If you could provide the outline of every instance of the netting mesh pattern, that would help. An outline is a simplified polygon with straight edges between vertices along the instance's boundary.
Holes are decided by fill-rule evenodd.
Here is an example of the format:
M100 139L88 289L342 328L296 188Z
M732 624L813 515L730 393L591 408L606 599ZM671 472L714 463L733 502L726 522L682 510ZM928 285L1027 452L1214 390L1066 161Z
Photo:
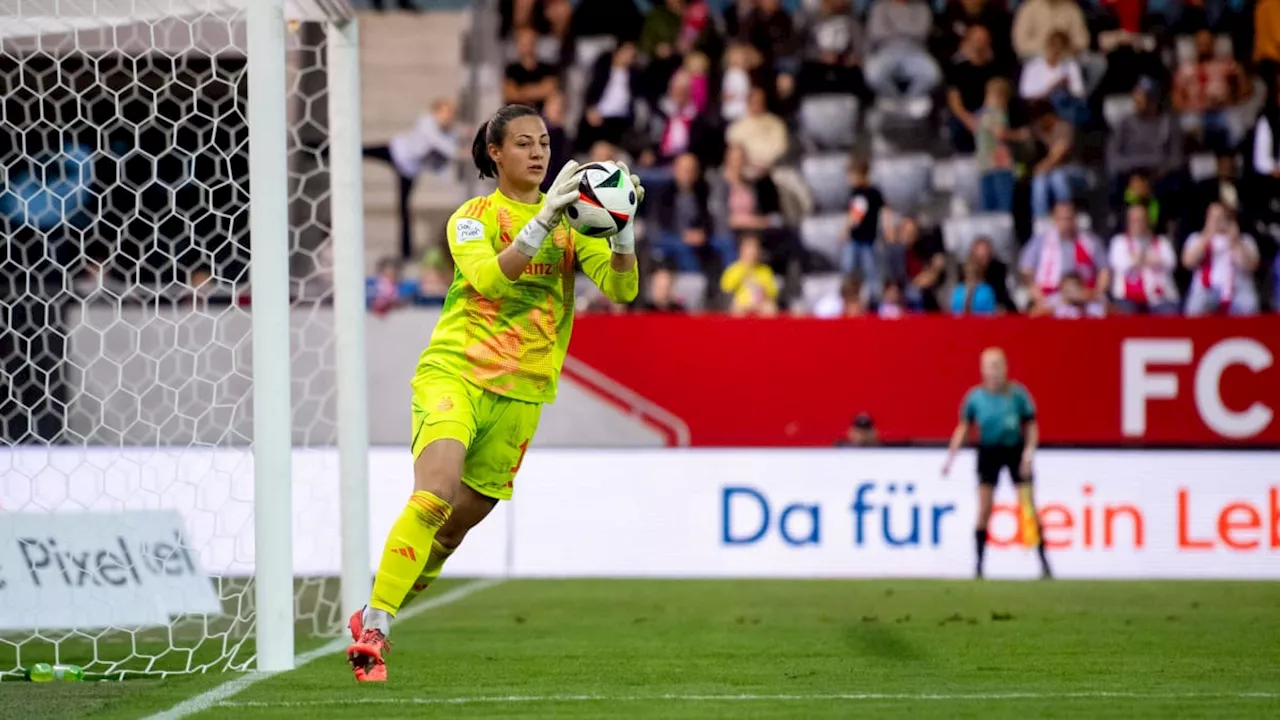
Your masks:
M14 673L36 662L77 662L96 674L168 673L249 667L253 659L252 374L247 85L243 3L202 0L199 12L106 23L35 16L47 2L17 0L14 13L0 22L0 236L6 238L0 250L0 508L7 513L55 514L147 509L179 510L191 551L217 588L222 614L177 616L168 627L44 628L35 616L30 631L0 631L0 673ZM323 27L310 22L292 25L288 43L293 404L295 456L337 465L327 449L336 443L328 245L327 96ZM338 596L329 544L296 542L295 563L318 577L296 580L299 632L324 634L336 631ZM330 484L295 484L295 531L323 538L337 532L317 506L334 503Z

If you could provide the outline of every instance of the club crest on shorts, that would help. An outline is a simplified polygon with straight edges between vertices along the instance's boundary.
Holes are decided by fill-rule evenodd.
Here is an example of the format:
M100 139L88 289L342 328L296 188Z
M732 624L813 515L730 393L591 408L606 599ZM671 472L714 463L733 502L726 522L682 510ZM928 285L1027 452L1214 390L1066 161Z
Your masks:
M436 409L439 412L447 412L453 409L454 403L450 397L442 397L438 403Z

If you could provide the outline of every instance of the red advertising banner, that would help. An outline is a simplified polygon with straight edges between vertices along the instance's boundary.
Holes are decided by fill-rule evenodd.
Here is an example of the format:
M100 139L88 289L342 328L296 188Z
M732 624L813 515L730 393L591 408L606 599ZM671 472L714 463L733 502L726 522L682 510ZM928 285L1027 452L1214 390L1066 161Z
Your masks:
M671 442L701 446L826 446L841 437L857 412L870 412L884 442L941 442L950 437L964 393L979 381L978 355L985 347L1002 346L1009 358L1011 377L1027 386L1038 406L1042 438L1048 444L1280 447L1280 316L1223 319L1139 318L1069 321L1015 317L961 319L921 316L896 320L740 319L717 316L583 316L576 321L568 375L577 364L594 380L586 384L623 405L647 408L646 420L667 430Z

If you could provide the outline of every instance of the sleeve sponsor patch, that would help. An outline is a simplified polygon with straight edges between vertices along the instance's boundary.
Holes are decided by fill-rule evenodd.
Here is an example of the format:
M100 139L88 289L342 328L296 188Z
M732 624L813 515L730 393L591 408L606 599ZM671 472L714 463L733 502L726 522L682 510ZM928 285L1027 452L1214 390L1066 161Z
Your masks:
M483 223L479 220L468 218L461 218L456 220L454 229L456 241L459 244L474 240L481 239L485 236L485 228Z

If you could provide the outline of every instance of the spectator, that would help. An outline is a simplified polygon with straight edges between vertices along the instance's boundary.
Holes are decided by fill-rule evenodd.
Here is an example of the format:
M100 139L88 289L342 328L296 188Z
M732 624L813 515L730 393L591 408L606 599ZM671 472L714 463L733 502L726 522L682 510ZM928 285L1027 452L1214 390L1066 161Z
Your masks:
M969 259L982 269L984 281L992 287L998 307L1008 312L1017 313L1018 309L1009 292L1008 277L1008 266L1000 260L994 257L992 241L988 238L979 236L970 247Z
M1024 65L1019 84L1019 93L1025 101L1049 101L1058 115L1077 127L1082 127L1088 121L1088 109L1084 99L1086 94L1082 71L1078 62L1068 54L1070 40L1064 32L1052 32L1047 39L1044 53L1035 57Z
M988 81L985 91L985 100L975 119L977 130L975 161L980 175L980 211L1012 213L1014 192L1013 157L1007 141L1010 136L1009 105L1011 86L1005 78L997 77Z
M685 272L705 271L712 282L719 277L721 270L734 259L735 251L732 235L713 235L713 222L708 209L708 188L701 176L701 168L698 160L694 155L686 153L676 157L673 167L673 182L655 189L653 201L645 203L652 214L652 238L653 246L660 259L673 264L678 271Z
M878 286L879 277L876 244L879 233L881 212L884 207L883 195L870 181L870 164L862 157L855 157L851 159L849 172L850 194L847 221L848 242L842 256L841 271L847 274L859 276L872 287Z
M634 124L635 104L640 95L640 72L637 66L636 45L631 42L621 42L612 54L600 56L593 68L584 98L585 110L577 134L577 140L581 148L588 148L598 141L606 141L613 145L620 145L627 132Z
M1153 190L1149 177L1144 172L1135 172L1130 175L1123 196L1123 207L1140 207L1148 214L1148 223L1153 227L1161 227L1161 205Z
M782 0L757 0L754 8L747 15L739 31L739 38L754 46L762 55L766 65L778 72L795 74L797 68L790 64L790 57L794 50L795 30L791 15L782 6Z
M1218 58L1215 53L1215 38L1212 32L1206 29L1195 34L1196 59L1179 67L1174 78L1173 106L1182 116L1183 128L1203 146L1214 150L1231 149L1239 140L1232 127L1227 111L1244 101L1252 90L1242 67L1232 58Z
M648 312L667 313L677 314L686 312L685 306L674 297L674 274L670 268L664 265L659 265L651 274L647 299L640 305L640 309Z
M1280 75L1277 75L1271 88L1272 95L1255 127L1252 155L1253 169L1256 173L1257 197L1263 207L1270 205L1275 198L1280 198Z
M1183 220L1187 227L1198 226L1204 218L1209 206L1214 203L1220 203L1229 211L1239 214L1245 193L1240 181L1236 158L1232 152L1221 151L1217 154L1215 177L1201 181L1194 186Z
M728 143L740 146L745 151L748 168L753 173L767 173L787 150L789 135L785 121L768 111L766 93L761 87L755 87L750 91L747 115L736 121L728 127L725 138Z
M731 297L731 313L737 316L756 315L769 317L777 314L778 286L772 270L762 262L762 251L760 237L754 233L746 233L740 239L739 258L726 269L721 279L721 290Z
M756 178L748 174L744 150L739 145L730 145L727 149L719 177L713 182L711 199L712 215L718 222L717 233L724 234L761 231L781 224L779 197L777 187L767 175Z
M868 43L871 51L866 64L866 82L878 96L893 98L916 98L928 96L942 79L940 69L928 52L926 45L932 21L932 15L929 6L921 0L873 0L868 21ZM905 91L900 88L900 83L905 84Z
M682 68L689 78L691 100L700 115L706 110L709 102L709 82L710 63L709 58L703 53L695 51L685 55Z
M863 412L857 415L849 426L845 436L836 441L835 446L840 447L868 447L878 445L878 434L873 418L869 413Z
M1144 78L1133 91L1134 113L1120 120L1110 136L1107 149L1107 165L1110 172L1113 204L1122 189L1126 187L1132 174L1141 173L1148 176L1152 183L1165 191L1156 194L1166 196L1177 187L1178 176L1183 166L1183 146L1181 129L1172 116L1160 111L1153 81Z
M1047 102L1030 103L1028 111L1031 121L1030 135L1044 150L1044 156L1032 167L1031 196L1033 216L1037 218L1048 216L1055 203L1070 202L1074 199L1075 186L1082 184L1084 174L1079 159L1080 155L1073 126L1059 117Z
M1121 313L1132 314L1145 312L1155 315L1177 315L1180 309L1178 293L1173 274L1177 264L1177 258L1171 242L1166 237L1153 234L1146 209L1135 204L1127 209L1125 231L1112 237L1109 252L1109 264L1113 274L1111 293L1112 307Z
M859 67L863 53L863 29L851 12L849 0L822 0L820 13L809 28L804 62L800 78L800 86L802 94L849 93L866 98L867 90Z
M883 230L885 249L885 288L895 283L903 293L908 307L934 312L939 310L936 294L945 279L945 254L941 241L934 232L923 233L918 222L913 218L908 217L898 218L894 213L886 211L884 215Z
M1035 317L1050 316L1061 319L1097 318L1106 316L1106 307L1100 300L1092 299L1092 294L1086 289L1081 276L1073 271L1063 275L1059 292L1032 307L1030 316Z
M1225 313L1232 315L1253 315L1259 313L1259 297L1253 276L1260 263L1259 251L1253 237L1241 232L1235 216L1219 203L1213 203L1206 213L1204 227L1187 238L1182 251L1182 264L1194 273L1188 292L1186 311L1189 316L1198 316Z
M401 280L401 262L395 258L383 258L376 264L375 275L367 282L367 301L369 310L378 315L384 315L401 304L400 284Z
M965 36L958 54L950 63L947 75L947 100L951 115L949 124L952 146L957 152L967 154L975 151L974 135L977 131L977 114L986 100L988 83L1000 74L995 66L990 33L983 25L971 25Z
M680 32L676 45L677 52L682 55L687 55L695 51L719 51L720 45L714 16L706 0L685 0Z
M731 123L743 117L747 114L752 84L752 73L758 69L761 63L761 56L752 46L742 43L735 43L728 48L724 60L724 71L721 83L721 113L724 120Z
M438 177L451 177L455 171L455 162L462 148L456 127L456 103L447 99L436 99L432 104L430 113L420 116L410 130L394 135L387 145L365 147L363 153L365 157L381 160L392 166L399 178L398 202L401 228L401 258L408 258L413 254L412 223L410 204L413 187L418 176L426 171Z
M1259 74L1265 77L1275 78L1280 77L1280 0L1256 0L1253 29L1254 33L1254 47L1253 58Z
M1058 32L1065 33L1069 41L1066 51L1072 55L1087 52L1090 46L1090 35L1083 12L1075 0L1028 0L1018 6L1014 17L1013 30L1013 46L1018 56L1027 61L1046 52L1050 36Z
M823 319L830 319L856 317L861 317L865 315L867 310L863 290L864 285L862 278L856 275L850 275L843 278L840 286L837 292L823 297L816 302L813 312L815 317Z
M971 253L969 258L964 264L962 281L953 288L950 306L951 313L958 316L971 315L996 315L998 310L995 290L984 278L986 267Z
M1111 279L1106 253L1100 242L1092 233L1078 229L1075 205L1070 202L1060 202L1053 208L1053 225L1030 241L1022 250L1019 265L1023 280L1028 287L1035 308L1055 308L1055 296L1061 291L1063 278L1070 273L1080 280L1084 289L1083 302L1103 302Z
M671 76L668 90L657 106L657 122L653 125L655 132L653 140L654 158L652 162L642 161L642 164L668 165L676 156L690 151L694 148L695 136L703 131L698 121L699 117L698 109L692 98L692 86L690 76L682 70Z
M677 44L680 38L683 22L683 15L685 8L685 0L660 0L655 2L645 17L638 46L639 51L646 56L664 58L677 54Z
M876 310L878 318L885 319L897 319L903 317L906 313L903 303L903 289L902 284L893 280L886 280Z
M956 2L948 2L939 17L936 28L935 57L950 58L960 50L965 39L972 27L981 26L987 30L993 47L995 61L1003 74L1013 68L1015 61L1011 41L1011 17L1001 3L994 3L987 0L960 0Z
M560 89L557 68L540 61L537 55L538 34L532 28L523 28L516 31L517 60L507 66L504 77L503 90L503 103L528 105L541 111L546 100Z
M547 98L542 111L543 116L548 132L550 144L550 156L546 176L542 185L543 192L547 191L556 175L570 156L573 142L566 129L565 120L564 96L558 92Z

